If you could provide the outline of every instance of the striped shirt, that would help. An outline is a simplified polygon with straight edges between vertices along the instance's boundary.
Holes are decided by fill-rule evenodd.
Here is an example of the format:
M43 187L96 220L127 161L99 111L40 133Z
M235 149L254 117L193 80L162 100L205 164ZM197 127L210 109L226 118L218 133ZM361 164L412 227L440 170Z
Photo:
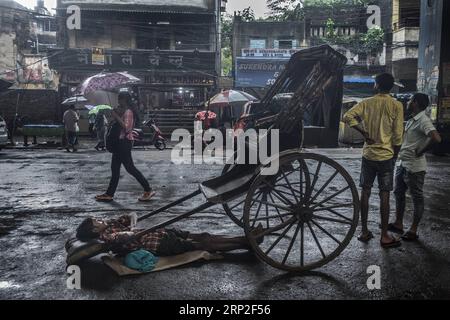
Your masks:
M119 247L118 251L134 251L140 249L144 249L156 254L160 245L161 239L168 234L165 229L161 229L150 232L147 233L136 240L132 240L131 237L132 237L142 230L135 229L131 230L131 221L129 216L125 215L117 219L113 219L106 221L108 227L100 234L100 239L110 244L116 245Z

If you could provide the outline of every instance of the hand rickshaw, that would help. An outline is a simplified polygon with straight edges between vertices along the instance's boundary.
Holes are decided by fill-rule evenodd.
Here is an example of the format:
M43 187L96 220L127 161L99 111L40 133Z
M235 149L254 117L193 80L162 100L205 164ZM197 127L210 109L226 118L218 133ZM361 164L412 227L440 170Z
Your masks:
M302 113L309 108L340 109L342 101L342 86L343 68L347 59L329 46L325 45L299 51L292 56L285 69L262 100L258 110L262 110L252 121L255 128L280 129L280 153L272 155L266 162L225 165L221 176L200 183L198 190L139 218L138 221L148 218L189 200L196 196L204 195L206 201L201 205L140 233L136 236L165 227L215 205L221 205L231 220L244 229L245 234L254 252L261 260L278 269L297 272L310 270L321 266L336 258L349 243L357 226L359 214L359 199L355 184L348 172L337 162L323 155L305 152L301 149L303 137L302 126ZM67 247L69 254L67 262L70 264L108 250L100 241L85 243L74 241ZM273 108L271 101L276 94L292 92L292 97L288 103L278 108ZM279 164L277 173L273 175L263 175L261 171L276 159ZM256 234L251 231L260 224L264 227L262 233ZM263 241L257 241L263 235Z

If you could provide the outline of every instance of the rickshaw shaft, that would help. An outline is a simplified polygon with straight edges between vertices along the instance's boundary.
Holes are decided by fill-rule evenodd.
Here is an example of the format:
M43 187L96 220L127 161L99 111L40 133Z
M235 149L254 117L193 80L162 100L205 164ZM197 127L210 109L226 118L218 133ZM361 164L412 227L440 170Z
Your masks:
M176 217L163 222L150 228L140 232L135 235L136 239L143 235L149 232L155 231L155 230L164 228L165 227L181 220L201 211L217 204L216 203L208 202L207 202L191 210Z
M153 216L166 210L181 203L194 197L200 194L201 192L200 190L196 190L196 191L171 203L167 205L157 209L147 214L140 216L137 220L138 222L143 220L151 216Z

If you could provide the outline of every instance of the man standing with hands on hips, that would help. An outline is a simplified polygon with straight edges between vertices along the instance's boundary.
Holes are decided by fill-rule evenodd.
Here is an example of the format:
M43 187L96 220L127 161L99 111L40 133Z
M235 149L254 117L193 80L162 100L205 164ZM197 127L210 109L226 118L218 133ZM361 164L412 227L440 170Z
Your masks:
M369 200L374 181L377 176L380 197L381 233L380 245L384 248L396 247L402 244L400 240L393 237L388 233L388 227L390 207L389 203L390 193L393 189L393 181L394 163L402 143L404 113L402 104L393 98L389 94L394 85L394 79L391 74L383 73L375 77L375 95L358 103L344 115L343 121L363 135L366 140L364 144L360 179L361 195L361 215L362 231L357 240L367 242L374 236L368 229L368 223Z
M426 162L425 153L434 144L441 142L441 138L425 111L429 104L429 99L427 95L422 93L415 93L409 102L407 108L411 115L405 126L404 141L400 150L395 173L395 187L394 192L396 200L396 218L395 222L389 224L389 230L393 232L403 234L402 239L408 241L418 240L417 229L424 211L424 203L423 188L427 164ZM414 210L413 222L409 230L405 234L403 231L403 221L406 199L405 195L408 188L412 198Z

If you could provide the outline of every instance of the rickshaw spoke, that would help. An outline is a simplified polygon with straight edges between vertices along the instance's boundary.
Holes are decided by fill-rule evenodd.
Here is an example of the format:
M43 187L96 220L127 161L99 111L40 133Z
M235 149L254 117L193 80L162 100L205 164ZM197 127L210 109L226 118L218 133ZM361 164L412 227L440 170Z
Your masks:
M291 196L291 193L285 192L287 191L278 190L277 189L278 193L282 193L282 194Z
M301 235L300 252L301 256L300 258L301 266L304 266L304 223L301 223Z
M320 216L314 214L313 217L313 219L317 219L322 220L333 222L344 224L352 225L352 222L340 220L332 218Z
M266 225L268 229L269 227L269 217L268 219L269 216L267 203L266 206Z
M273 191L277 193L283 200L281 201L288 205L294 205L291 201L281 194L280 194L278 190L276 190L274 185L272 185L268 182L267 181L263 181L267 186L271 188L271 192ZM277 196L277 198L281 199Z
M333 198L347 190L350 189L350 186L348 186L344 188L328 197L323 200L322 200L319 202L314 204L311 208L312 209L313 209L328 201Z
M326 259L326 256L315 234L315 233L312 228L308 220L307 222L306 222L315 241L324 259L325 257Z
M260 221L270 219L282 217L292 216L292 214L288 213L284 214L278 215L272 215L265 217L267 216L257 218L256 216L254 219L249 219L249 221Z
M353 203L344 203L342 204L338 204L325 207L326 206L320 206L322 207L318 208L316 206L313 208L315 212L320 211L329 210L327 209L343 208L350 207L354 205Z
M293 193L293 188L286 176L283 170L284 169L280 169L283 176L291 191L293 196L294 196L294 198L298 205L299 202L294 192Z
M282 263L283 265L285 264L287 259L289 255L293 245L297 237L300 227L300 222L299 224L298 222L297 227L290 243L286 253L283 259Z
M300 195L301 199L300 197L302 204L303 202L303 174L302 165L300 165L300 171L299 169L300 177L300 186L299 184L300 190Z
M275 192L273 195L284 204L287 205L291 206L293 205L292 202L291 203L288 199L286 200L285 200L279 196L279 193L275 194ZM272 192L268 193L271 194L272 194Z
M256 223L256 219L258 218L261 207L263 203L261 202L260 202L256 213L255 220L252 225L253 228L255 224ZM263 198L264 200L264 195Z
M328 185L336 176L339 172L336 170L334 173L323 185L316 193L313 198L312 197L309 201L309 203L312 203L318 196Z
M232 210L241 204L245 202L245 196L244 199L235 205L234 204L231 208L230 206L230 210Z
M313 220L311 220L312 223L318 227L321 231L327 235L336 242L340 245L342 243L332 235L321 226Z
M260 236L265 236L271 234L275 234L275 232L280 230L292 223L293 225L297 219L293 217L292 218L278 225L271 228L265 230L259 234L257 235Z
M280 191L273 188L270 193L275 192L274 195L275 196L282 202L288 205L293 206L294 206L294 203L293 203L287 198L280 193Z
M280 216L280 220L283 222L285 221L282 219L278 208L275 208L277 212L278 216ZM271 194L270 193L268 194L272 202L275 202Z
M276 187L279 187L289 189L289 187L285 184L278 184L280 185L276 185ZM301 195L300 192L300 191L293 189L292 190L300 195ZM285 191L283 191L284 192L282 193L287 194L291 195ZM281 192L282 192L282 191L280 190L277 191Z
M291 212L291 209L288 207L280 205L273 203L274 204L270 203L269 203L266 201L258 200L254 200L254 202L263 204L267 204L276 208L278 208L286 211Z
M266 255L268 255L272 249L276 246L287 233L292 227L295 224L296 220L294 220L282 233L272 244L265 252Z
M322 162L323 161L318 161L317 167L316 168L316 172L315 172L313 181L311 185L311 189L310 193L312 193L312 190L314 190L315 185L317 182L319 176L318 174L321 168ZM312 195L310 194L307 196L309 197Z
M350 222L352 222L352 219L349 218L339 213L332 209L331 209L321 206L325 211L329 211L329 212L334 214ZM323 211L321 210L315 210L318 211Z
M244 196L243 200L236 204L231 207L230 206L230 210L232 210L241 204L245 202L245 198ZM255 193L256 199L259 198L259 197L262 193L262 191L258 191L260 192Z
M291 175L293 173L299 170L300 169L293 169L293 170L287 173L286 176L287 177ZM275 183L280 181L283 180L284 177L280 177L279 179L275 180ZM280 167L280 171L284 172L283 171Z

